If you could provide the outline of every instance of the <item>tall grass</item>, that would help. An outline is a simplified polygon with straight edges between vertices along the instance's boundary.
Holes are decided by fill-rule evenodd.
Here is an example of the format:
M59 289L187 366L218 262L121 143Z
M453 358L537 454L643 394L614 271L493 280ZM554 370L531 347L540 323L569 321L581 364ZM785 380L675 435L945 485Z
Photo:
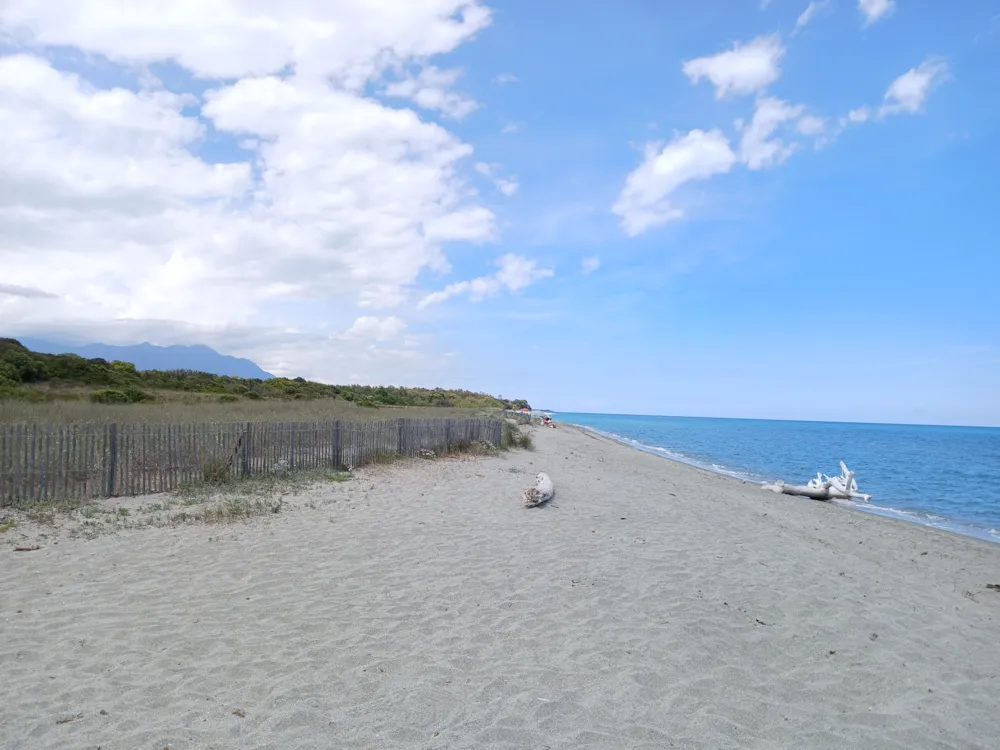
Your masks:
M500 448L506 450L517 448L527 450L534 450L534 442L531 434L520 429L518 425L505 421L503 427Z
M294 400L255 400L220 401L218 397L205 394L181 394L174 392L157 392L155 403L105 404L79 400L60 400L37 402L26 402L14 400L0 400L0 423L54 424L155 423L187 424L211 422L282 421L313 421L334 420L367 421L405 417L424 418L465 418L495 416L497 410L441 407L362 407L348 401L336 399Z

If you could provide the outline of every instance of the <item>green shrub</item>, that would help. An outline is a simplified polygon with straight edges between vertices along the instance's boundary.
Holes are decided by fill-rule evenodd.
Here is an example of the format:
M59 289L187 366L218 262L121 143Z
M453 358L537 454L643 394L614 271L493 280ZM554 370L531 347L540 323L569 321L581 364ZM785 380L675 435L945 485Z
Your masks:
M133 386L130 386L123 389L101 389L90 394L90 400L95 403L108 404L125 404L150 402L155 400L152 395Z
M10 368L17 374L19 381L24 383L39 382L49 379L50 375L48 369L43 361L36 357L26 350L22 351L12 350L4 353L3 359Z
M11 364L4 361L0 361L0 385L4 385L19 384L21 381L19 371Z
M127 398L129 403L143 403L155 401L155 398L150 394L134 386L129 386L123 391Z
M230 467L230 463L228 459L217 457L212 457L202 467L203 478L206 483L213 484L218 484L226 481L229 477Z
M90 394L90 400L95 403L106 404L126 404L130 403L129 396L125 393L119 390L113 389L101 389Z
M225 394L219 396L217 400L220 403L234 403L240 401L240 397L232 394Z
M534 445L533 439L530 434L522 432L517 426L504 421L501 439L501 448L505 449L518 448L529 450L534 450Z

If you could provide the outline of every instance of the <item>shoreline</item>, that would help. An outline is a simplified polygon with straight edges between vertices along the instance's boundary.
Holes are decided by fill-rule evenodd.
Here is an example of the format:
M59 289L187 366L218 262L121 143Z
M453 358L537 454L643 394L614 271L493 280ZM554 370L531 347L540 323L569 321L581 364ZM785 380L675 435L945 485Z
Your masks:
M858 503L833 499L830 503L848 510L860 512L867 515L899 521L924 528L979 540L992 544L1000 544L999 530L975 525L938 516L933 519L925 519L915 512L878 505L877 502L870 504ZM739 476L735 470L708 467L662 446L647 445L635 439L603 431L592 426L568 422L560 422L562 425L597 435L611 442L639 452L665 459L669 461L747 484L762 485L768 481L749 477Z
M709 750L752 747L988 748L1000 731L1000 651L999 547L979 540L845 512L826 503L804 502L645 453L565 423L556 429L530 428L537 449L491 456L416 460L363 468L351 480L287 496L283 511L242 523L127 530L87 540L39 526L38 551L17 553L0 546L0 618L3 623L0 746L40 748L236 747L524 748L680 747ZM539 508L524 509L520 496L539 470L554 479L555 498Z

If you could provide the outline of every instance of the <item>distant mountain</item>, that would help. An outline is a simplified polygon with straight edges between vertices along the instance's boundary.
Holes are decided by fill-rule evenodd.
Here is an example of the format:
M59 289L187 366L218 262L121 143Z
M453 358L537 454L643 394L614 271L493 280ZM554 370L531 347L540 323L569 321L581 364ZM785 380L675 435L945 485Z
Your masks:
M273 375L263 370L251 360L221 354L204 345L183 346L177 345L163 347L145 343L129 346L110 345L98 343L79 345L24 338L19 338L22 344L33 351L49 354L73 353L86 358L100 358L110 361L117 360L131 362L140 370L192 370L219 375L237 376L243 378L272 379Z

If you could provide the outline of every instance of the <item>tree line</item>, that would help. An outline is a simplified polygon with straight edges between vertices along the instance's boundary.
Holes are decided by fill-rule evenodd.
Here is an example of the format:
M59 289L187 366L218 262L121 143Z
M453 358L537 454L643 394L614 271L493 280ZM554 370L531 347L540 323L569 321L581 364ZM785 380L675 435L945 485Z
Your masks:
M301 399L339 399L363 406L415 406L518 409L531 407L525 399L509 400L487 394L458 389L352 385L331 385L306 380L302 377L261 379L219 375L190 370L139 370L130 362L86 358L73 354L45 354L31 351L15 339L0 338L0 398L33 400L43 397L37 386L44 384L82 386L90 390L90 400L106 403L134 403L156 401L155 391L177 391L217 395L224 400Z

